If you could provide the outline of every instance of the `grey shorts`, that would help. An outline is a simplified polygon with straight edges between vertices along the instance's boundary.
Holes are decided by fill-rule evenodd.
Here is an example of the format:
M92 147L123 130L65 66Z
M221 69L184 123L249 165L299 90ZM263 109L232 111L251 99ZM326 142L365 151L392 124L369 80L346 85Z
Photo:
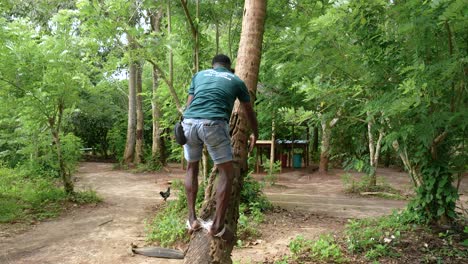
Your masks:
M212 159L215 164L221 164L232 160L232 155L231 142L229 134L229 126L227 122L223 120L192 119L191 119L184 119L182 123L184 129L184 133L187 139L187 142L184 146L184 153L185 159L189 162L199 161L202 156L203 144L205 144Z

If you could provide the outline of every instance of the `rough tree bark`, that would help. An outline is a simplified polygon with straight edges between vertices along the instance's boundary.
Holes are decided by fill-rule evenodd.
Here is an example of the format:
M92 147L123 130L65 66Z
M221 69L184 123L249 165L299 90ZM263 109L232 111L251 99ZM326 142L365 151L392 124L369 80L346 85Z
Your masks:
M166 151L164 141L162 137L162 130L160 126L161 113L160 104L158 101L157 93L159 86L159 75L157 70L155 66L153 66L152 77L152 98L151 102L152 112L152 160L153 164L157 164L166 165ZM150 16L150 20L152 31L158 34L161 30L161 21L163 14L162 9L151 11ZM171 83L173 82L172 65L172 49L169 52L169 79ZM170 1L168 1L167 12L168 26L167 24L169 36L171 32Z
M126 143L123 161L125 164L129 164L133 161L136 141L136 83L137 67L136 63L131 63L129 67L129 81L128 88L129 86L128 101L128 113L127 134Z
M320 157L319 168L319 173L325 174L328 172L328 168L330 151L330 144L332 128L337 122L339 118L334 118L334 119L330 121L324 119L323 118L321 123L322 129L321 151Z
M65 192L68 194L72 194L74 190L74 185L69 171L67 171L64 159L62 153L62 148L61 144L60 133L63 115L64 108L64 104L62 100L59 100L57 107L57 118L53 117L54 118L49 118L49 127L51 131L59 165L59 175L62 179L64 187Z
M379 130L379 133L377 141L375 141L374 136L373 127L374 129L375 120L373 116L372 116L370 112L367 112L368 119L367 124L368 132L368 136L369 154L371 170L369 174L370 178L370 186L368 187L375 187L377 184L376 169L377 171L379 157L380 155L381 143L383 139L384 134L382 130Z
M137 164L144 162L144 142L143 138L144 122L143 103L142 90L142 80L143 66L142 62L137 64L136 87L136 139L135 150L134 163Z
M235 71L238 76L245 82L249 90L252 102L255 100L256 88L257 86L263 36L265 15L266 15L266 0L245 0L244 13L241 38ZM245 114L237 101L231 116L231 121L230 125L232 134L232 143L234 159L234 176L230 202L226 216L226 226L236 234L239 214L240 192L242 188L244 179L247 173L247 142L249 134L248 126ZM225 242L219 239L208 236L205 230L193 233L186 256L184 263L232 263L231 254L235 241ZM205 201L199 216L204 219L210 218L214 214L215 196L213 190L211 194L205 194L209 199ZM208 187L207 190L211 190L215 189Z

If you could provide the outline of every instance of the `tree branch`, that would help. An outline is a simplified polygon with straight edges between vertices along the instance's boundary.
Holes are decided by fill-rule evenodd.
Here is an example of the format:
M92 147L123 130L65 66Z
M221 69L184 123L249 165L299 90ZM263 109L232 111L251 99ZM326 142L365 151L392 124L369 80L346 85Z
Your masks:
M181 0L181 3L185 14L187 18L190 25L191 31L193 37L196 38L197 34L197 30L190 15L187 4L187 1L185 0Z
M177 108L180 113L183 113L183 107L182 107L179 99L176 92L175 91L172 81L168 79L165 73L159 66L157 63L150 59L147 59L148 62L151 63L158 73L163 80L165 81L169 88L171 94L175 102Z
M47 108L44 102L36 96L31 92L26 90L15 84L10 81L3 78L0 78L0 81L2 81L23 92L27 95L34 97L32 98L39 102L39 104L43 106L44 110L45 109ZM46 111L43 111L43 109L40 109L41 113L45 115L46 118L50 117L49 116Z

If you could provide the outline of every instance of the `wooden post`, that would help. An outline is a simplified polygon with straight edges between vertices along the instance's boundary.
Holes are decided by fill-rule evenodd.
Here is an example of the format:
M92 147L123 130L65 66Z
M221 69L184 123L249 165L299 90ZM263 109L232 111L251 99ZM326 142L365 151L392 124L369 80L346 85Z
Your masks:
M272 121L272 135L271 140L270 157L270 172L272 172L274 163L275 155L275 123L273 119Z

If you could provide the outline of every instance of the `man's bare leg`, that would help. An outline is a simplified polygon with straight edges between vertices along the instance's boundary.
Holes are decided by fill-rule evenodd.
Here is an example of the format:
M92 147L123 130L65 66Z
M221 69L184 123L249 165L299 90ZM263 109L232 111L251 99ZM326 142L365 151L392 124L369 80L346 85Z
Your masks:
M190 233L194 230L200 228L200 223L197 221L195 209L196 198L198 190L198 182L199 162L198 161L194 162L188 162L187 171L185 179L185 188L187 197L188 209L189 213Z
M231 193L233 177L233 163L234 162L230 161L225 163L219 164L216 165L218 169L219 173L219 177L218 182L216 193L216 210L212 226L210 232L211 235L215 235L219 233L223 229L225 220L226 211L228 206Z

